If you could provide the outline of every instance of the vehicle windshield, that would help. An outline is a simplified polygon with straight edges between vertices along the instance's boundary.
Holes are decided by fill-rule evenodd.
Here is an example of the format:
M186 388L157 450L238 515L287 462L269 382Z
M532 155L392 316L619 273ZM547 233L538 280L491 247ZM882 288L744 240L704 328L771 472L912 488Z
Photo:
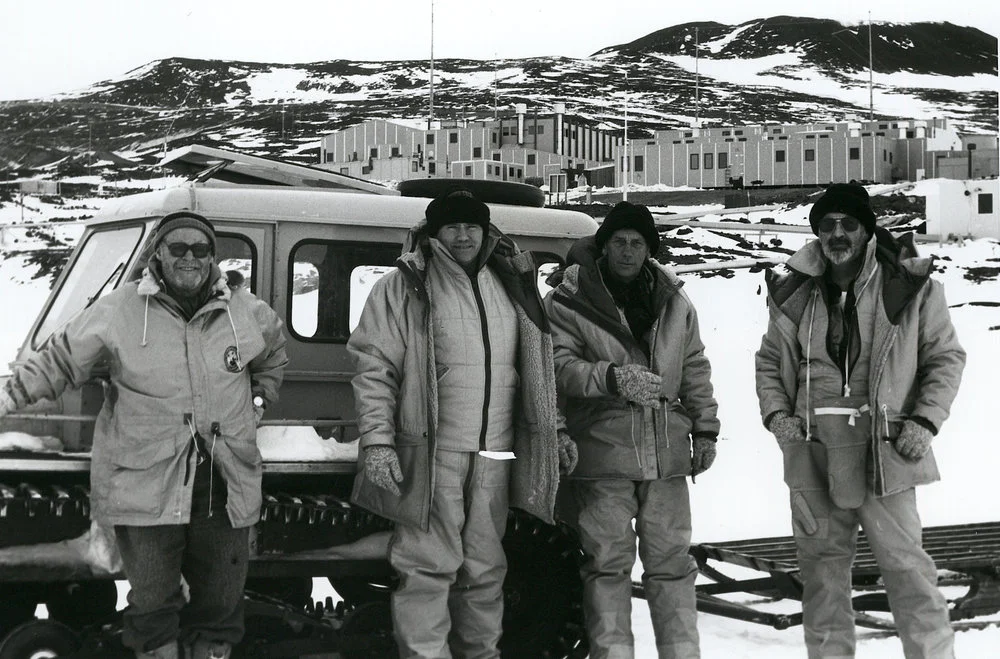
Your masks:
M36 349L55 331L61 327L78 312L115 288L125 272L127 264L139 243L144 231L143 225L93 232L78 249L78 255L71 265L71 269L55 296L32 340L32 346Z

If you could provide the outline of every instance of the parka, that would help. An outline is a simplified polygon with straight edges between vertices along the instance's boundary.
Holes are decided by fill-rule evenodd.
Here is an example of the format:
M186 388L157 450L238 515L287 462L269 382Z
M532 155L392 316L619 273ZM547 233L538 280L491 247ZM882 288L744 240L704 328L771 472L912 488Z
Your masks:
M382 444L395 448L402 469L401 497L373 485L360 468L352 494L352 502L396 522L427 529L435 476L433 466L437 447L438 401L430 291L426 284L430 243L422 224L413 231L411 246L396 262L396 269L379 280L372 288L357 327L346 345L355 365L355 375L352 380L360 437L359 461L363 464L365 448ZM512 240L491 224L483 245L485 265L497 276L513 303L517 316L518 331L517 370L520 381L515 407L513 451L516 457L511 467L510 504L553 524L558 474L557 433L560 423L556 401L551 336L535 281L537 273L532 254L520 251Z
M711 378L711 369L700 334L696 310L675 273L650 257L639 275L655 279L654 308L656 319L649 334L649 358L638 343L604 283L597 261L599 253L592 238L578 241L560 283L545 297L545 307L553 327L556 375L569 434L577 442L579 461L571 478L620 478L640 480L685 476L691 474L691 435L716 436L720 429ZM661 406L653 411L625 400L614 391L610 369L628 364L642 364L661 376Z
M144 526L189 523L195 467L199 458L197 437L228 487L227 514L234 528L250 526L260 520L262 459L256 444L256 421L252 401L254 394L275 403L287 360L282 321L268 305L246 290L230 291L217 266L212 265L213 291L209 299L188 322L148 268L142 278L94 301L59 330L11 376L7 391L20 407L44 399L54 398L67 388L83 385L95 364L105 361L109 374L103 404L95 424L91 461L91 494L93 518L108 525Z
M932 449L918 462L907 461L891 446L905 418L918 417L938 430L948 416L959 386L966 358L951 320L941 283L929 278L934 266L931 258L918 258L910 233L895 240L886 230L878 227L867 245L862 266L856 281L867 282L864 295L873 296L871 329L861 329L861 339L870 341L870 366L868 370L868 403L871 410L872 490L878 497L893 494L940 479ZM828 319L821 289L826 265L819 241L812 241L766 275L770 321L756 357L756 387L764 426L776 412L808 415L815 402L804 400L808 373L805 346L810 343L813 351L824 350Z

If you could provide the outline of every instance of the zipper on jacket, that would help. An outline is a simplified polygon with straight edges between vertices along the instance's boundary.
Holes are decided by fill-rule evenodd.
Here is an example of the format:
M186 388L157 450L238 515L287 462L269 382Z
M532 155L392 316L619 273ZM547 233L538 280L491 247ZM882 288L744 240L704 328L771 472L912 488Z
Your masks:
M897 335L898 326L893 325L892 329L884 351L881 356L873 378L870 377L871 387L869 393L869 398L873 408L877 407L875 399L878 393L888 356ZM876 460L876 472L875 477L876 481L875 494L882 496L889 494L885 478L883 460ZM873 439L873 447L877 456L880 449L877 441ZM886 428L888 438L888 417L884 414ZM881 403L884 413L887 409L887 404ZM877 486L881 483L881 493Z
M480 319L481 330L483 342L484 354L484 398L481 419L481 427L479 441L480 450L487 450L486 439L491 393L491 381L492 377L491 368L491 355L490 338L485 307L478 282L478 273L469 275L469 276Z

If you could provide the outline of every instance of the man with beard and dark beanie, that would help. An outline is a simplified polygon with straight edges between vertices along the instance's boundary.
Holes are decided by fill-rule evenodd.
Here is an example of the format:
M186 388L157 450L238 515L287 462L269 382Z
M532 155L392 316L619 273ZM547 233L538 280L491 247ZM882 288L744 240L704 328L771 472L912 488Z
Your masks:
M231 290L215 262L216 234L208 219L187 210L162 217L151 240L152 252L141 279L96 300L48 340L43 348L15 371L0 395L0 415L43 399L55 399L64 389L84 384L96 363L107 362L111 381L95 426L91 464L92 515L96 521L113 529L130 586L122 639L139 659L225 659L244 634L243 592L249 561L249 528L259 520L261 500L261 459L256 443L256 426L268 402L275 402L287 360L282 322L270 307L243 289ZM184 598L181 577L188 583L189 599Z
M653 258L661 240L647 207L621 201L609 213L593 237L581 239L571 248L561 280L544 300L552 326L556 380L570 436L577 442L579 462L565 484L571 502L565 516L579 533L586 559L581 569L590 654L594 659L630 659L635 653L631 622L632 572L637 548L644 569L643 584L650 610L659 658L694 658L700 655L695 592L696 563L688 553L692 529L687 477L706 471L714 462L719 424L711 379L711 368L700 337L697 315L676 274Z
M783 455L784 477L790 491L793 531L803 585L803 628L809 657L855 657L855 635L851 575L859 526L864 529L881 572L906 659L950 659L955 656L947 602L937 587L937 572L931 558L921 547L922 529L916 506L915 486L940 479L930 443L947 417L958 390L966 358L951 321L942 285L931 279L933 259L917 257L911 233L897 239L878 225L866 189L852 184L831 184L813 206L808 221L818 236L767 275L769 324L756 357L756 386L763 423L776 438Z

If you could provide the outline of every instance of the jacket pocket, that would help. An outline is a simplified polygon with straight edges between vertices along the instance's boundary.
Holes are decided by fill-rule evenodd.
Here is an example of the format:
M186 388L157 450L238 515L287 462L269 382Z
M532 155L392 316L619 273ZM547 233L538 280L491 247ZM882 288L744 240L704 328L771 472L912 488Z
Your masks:
M664 477L685 476L690 475L692 469L691 454L691 442L690 435L693 423L679 404L666 408L665 413L665 427L661 434L667 439L659 445L657 452L659 459L659 471Z
M227 506L232 512L232 517L236 523L250 519L256 522L262 503L262 458L256 443L223 435L217 441L224 442L233 457L229 465L220 460L219 465L221 471L226 474L228 490ZM222 456L216 455L217 460Z
M827 457L827 480L831 499L839 508L852 509L860 507L866 495L866 485L867 465L871 435L871 415L867 399L862 397L832 397L819 401L813 412L816 436L826 449Z
M919 461L913 462L902 457L896 450L895 443L906 416L882 404L879 409L879 435L883 440L876 442L875 451L876 487L875 495L884 496L898 493L919 485L935 482L941 478L932 449Z
M178 467L177 462L181 459L175 446L175 430L166 430L161 426L147 426L130 423L130 437L121 437L108 452L109 471L108 476L107 513L111 515L139 515L158 516L163 512L169 493L165 491L169 473Z
M827 486L827 461L826 448L819 442L798 441L785 445L782 450L784 481L792 492L803 491L826 490Z

